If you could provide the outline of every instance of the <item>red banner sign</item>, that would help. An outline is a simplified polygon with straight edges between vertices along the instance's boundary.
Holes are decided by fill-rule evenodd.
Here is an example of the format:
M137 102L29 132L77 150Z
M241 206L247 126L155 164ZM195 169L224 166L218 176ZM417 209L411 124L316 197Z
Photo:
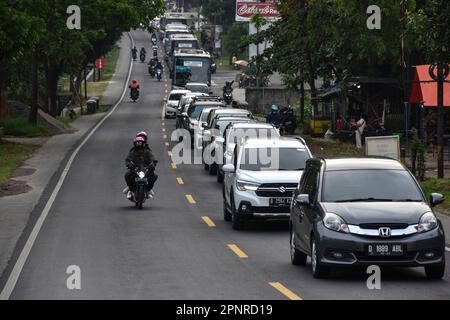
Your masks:
M104 56L101 56L103 57L97 59L96 62L96 68L100 70L103 70L104 68Z
M273 20L281 16L276 7L277 4L274 2L265 2L265 3L246 1L242 1L236 0L236 21L250 21L252 16L258 12L263 17L269 20Z

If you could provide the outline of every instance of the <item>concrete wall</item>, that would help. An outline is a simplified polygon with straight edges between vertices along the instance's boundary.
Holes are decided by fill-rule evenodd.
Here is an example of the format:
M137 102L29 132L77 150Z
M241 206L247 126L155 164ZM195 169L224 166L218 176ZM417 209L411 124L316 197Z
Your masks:
M291 91L282 87L275 87L255 88L246 88L245 96L248 104L249 110L255 113L261 113L263 114L268 113L272 104L276 104L280 107L286 106L300 100L300 95L298 91Z

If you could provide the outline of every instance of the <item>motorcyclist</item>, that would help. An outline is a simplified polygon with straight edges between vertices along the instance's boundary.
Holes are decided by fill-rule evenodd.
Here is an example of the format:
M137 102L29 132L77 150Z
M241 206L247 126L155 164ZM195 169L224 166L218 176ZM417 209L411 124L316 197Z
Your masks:
M161 62L161 61L158 60L156 65L154 69L156 74L157 70L160 70L161 72L161 77L163 73L163 66Z
M290 104L289 106L285 107L282 108L279 113L280 113L280 124L283 129L284 133L290 134L294 134L295 133L296 125L294 114L294 110Z
M157 45L153 45L152 48L154 58L155 57L159 56L158 55L158 47Z
M156 159L150 149L146 147L146 141L144 137L140 136L136 136L133 141L133 146L125 160L128 170L125 175L125 180L127 184L127 188L123 191L127 193L127 198L131 199L133 195L135 185L134 184L134 170L139 167L143 166L148 169L147 174L148 183L147 188L146 198L153 197L154 193L152 189L158 177L154 172Z
M129 87L130 89L130 97L131 97L134 91L135 90L137 90L138 94L139 92L140 87L136 80L132 80L132 81Z
M140 55L144 54L145 55L146 55L146 51L144 47L142 47L140 51Z
M277 125L279 125L281 120L281 117L279 113L279 107L276 105L272 105L271 107L271 111L266 117L266 122L269 123Z
M135 45L132 49L132 53L133 59L136 59L137 57L137 51L138 51Z
M223 93L231 93L233 90L232 86L234 82L234 80L230 82L228 81L226 81L225 84L223 88Z

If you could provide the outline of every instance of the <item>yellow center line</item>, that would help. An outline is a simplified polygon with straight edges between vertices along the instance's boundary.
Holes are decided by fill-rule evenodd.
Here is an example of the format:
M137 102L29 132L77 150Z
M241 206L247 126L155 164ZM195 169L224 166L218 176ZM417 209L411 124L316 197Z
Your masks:
M171 157L172 157L172 152L170 151L168 151L168 156Z
M269 284L274 288L280 292L284 295L291 300L304 300L299 296L297 295L280 283L278 282L270 282Z
M182 178L181 177L177 177L177 180L178 184L183 185L184 185L184 182Z
M185 196L189 203L192 204L196 204L196 202L192 196L193 195L187 195Z
M161 131L166 132L166 129L164 128L161 129L163 130Z
M162 122L162 126L165 126L165 124L166 123Z
M216 227L215 223L207 216L203 216L201 217L206 224L210 227Z
M233 244L229 244L227 245L238 257L243 258L248 258L247 254L240 249L237 245Z
M167 139L167 135L164 134L163 137L165 139Z
M165 142L165 146L169 147L171 145L167 142Z
M176 164L172 162L171 165L172 169L176 169L177 168Z

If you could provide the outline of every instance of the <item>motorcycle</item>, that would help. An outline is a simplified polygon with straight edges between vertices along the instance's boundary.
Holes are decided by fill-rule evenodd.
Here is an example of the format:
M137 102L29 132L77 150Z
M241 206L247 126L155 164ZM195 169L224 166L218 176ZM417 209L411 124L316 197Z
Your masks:
M136 101L139 97L139 90L137 89L131 89L131 100L132 98L133 102L137 102Z
M132 57L134 61L137 59L137 54L134 50L132 53Z
M159 82L160 80L161 82L162 74L162 70L158 68L157 70L156 68L156 76Z
M158 55L158 48L157 47L153 47L152 52L153 50L153 57L157 57Z
M149 66L148 69L148 71L151 77L154 78L156 73L155 71L155 67L153 66Z
M134 192L132 192L132 196L130 199L130 201L134 202L136 207L141 210L147 198L147 194L148 180L147 176L150 170L154 169L158 161L155 161L150 167L138 166L133 170L135 177L134 182L135 180Z
M140 60L142 63L145 62L146 56L147 55L143 52L141 52L140 56Z
M230 105L231 104L233 100L233 96L232 91L224 91L223 96L224 100L227 105Z
M153 35L151 39L152 45L156 46L157 44L157 39L155 35L153 38Z

